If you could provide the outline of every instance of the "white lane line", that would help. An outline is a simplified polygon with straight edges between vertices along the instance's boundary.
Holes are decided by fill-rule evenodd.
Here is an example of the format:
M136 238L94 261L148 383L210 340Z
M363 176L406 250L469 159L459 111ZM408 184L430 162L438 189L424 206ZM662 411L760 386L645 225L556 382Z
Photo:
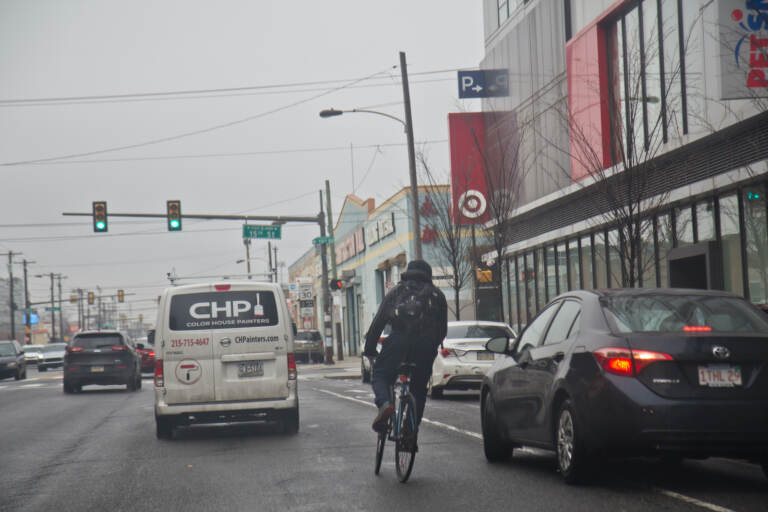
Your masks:
M659 488L651 488L656 492L669 497L715 512L735 512L734 510L700 500L668 490Z
M17 386L20 388L36 388L44 386L44 384L42 383L37 383L33 384L28 384Z
M714 512L735 512L734 510L723 507L664 489L653 487L653 491L674 499L675 499L710 510ZM482 435L472 431L463 429L437 421L428 419L424 416L421 421L435 426L454 432L466 435L473 438L482 440ZM377 407L373 403L326 390L322 389L314 388L316 390L336 397L354 402L370 407ZM516 449L516 451L533 454L539 453L534 450L526 448Z

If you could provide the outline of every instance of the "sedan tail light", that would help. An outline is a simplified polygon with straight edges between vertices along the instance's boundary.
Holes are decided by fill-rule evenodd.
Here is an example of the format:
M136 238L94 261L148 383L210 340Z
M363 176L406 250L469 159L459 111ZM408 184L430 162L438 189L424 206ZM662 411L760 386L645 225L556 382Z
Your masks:
M156 359L154 369L154 382L156 387L164 387L164 382L163 363L162 359Z
M635 376L641 372L646 366L658 361L669 361L673 360L672 356L664 353L642 350L631 350L626 348L606 347L594 351L594 355L597 361L607 372L621 376Z
M111 347L112 351L127 351L128 349L128 347L124 345L116 345Z
M67 345L66 350L67 353L80 352L84 350L84 348L79 346L68 346Z
M297 372L295 354L293 353L288 353L287 356L288 376L289 380L296 380L297 376Z
M468 351L456 349L450 348L452 349L446 348L441 348L440 353L440 355L444 358L450 357L453 356L464 356L467 352Z

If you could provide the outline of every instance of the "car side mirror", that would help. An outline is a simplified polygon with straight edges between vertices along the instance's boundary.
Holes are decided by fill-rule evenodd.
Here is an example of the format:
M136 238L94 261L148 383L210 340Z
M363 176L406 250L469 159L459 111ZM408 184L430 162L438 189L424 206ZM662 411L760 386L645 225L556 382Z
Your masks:
M508 354L509 338L505 337L497 337L491 339L487 342L485 346L486 350L494 353L503 354Z

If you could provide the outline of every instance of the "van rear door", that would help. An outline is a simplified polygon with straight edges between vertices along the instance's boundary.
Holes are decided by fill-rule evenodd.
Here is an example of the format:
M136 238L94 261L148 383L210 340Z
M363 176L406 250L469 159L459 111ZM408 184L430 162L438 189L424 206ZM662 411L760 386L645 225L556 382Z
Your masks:
M211 331L215 385L215 400L220 401L240 401L282 399L288 397L288 330L289 320L285 317L282 294L276 286L252 284L233 284L226 291L217 291L212 297L210 310L212 315Z
M212 285L190 287L170 292L170 300L165 302L167 309L163 321L168 321L168 330L157 331L167 333L167 339L158 340L162 345L164 379L166 392L165 399L168 404L191 403L201 403L213 401L215 397L214 387L215 381L210 324L210 319L206 318L215 293Z

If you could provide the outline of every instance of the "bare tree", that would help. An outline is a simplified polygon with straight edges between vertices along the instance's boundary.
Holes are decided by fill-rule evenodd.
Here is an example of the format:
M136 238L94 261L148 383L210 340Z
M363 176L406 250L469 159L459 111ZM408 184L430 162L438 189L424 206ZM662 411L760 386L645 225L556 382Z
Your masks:
M426 194L421 206L421 213L425 223L423 243L435 245L437 262L440 266L450 268L451 272L449 283L453 291L453 305L448 304L454 315L456 320L460 320L462 307L460 301L460 292L471 282L472 266L469 256L471 245L467 227L459 224L455 217L449 187L445 184L451 177L447 175L438 176L430 167L424 154L420 152L419 159L423 172L423 176L433 193Z

